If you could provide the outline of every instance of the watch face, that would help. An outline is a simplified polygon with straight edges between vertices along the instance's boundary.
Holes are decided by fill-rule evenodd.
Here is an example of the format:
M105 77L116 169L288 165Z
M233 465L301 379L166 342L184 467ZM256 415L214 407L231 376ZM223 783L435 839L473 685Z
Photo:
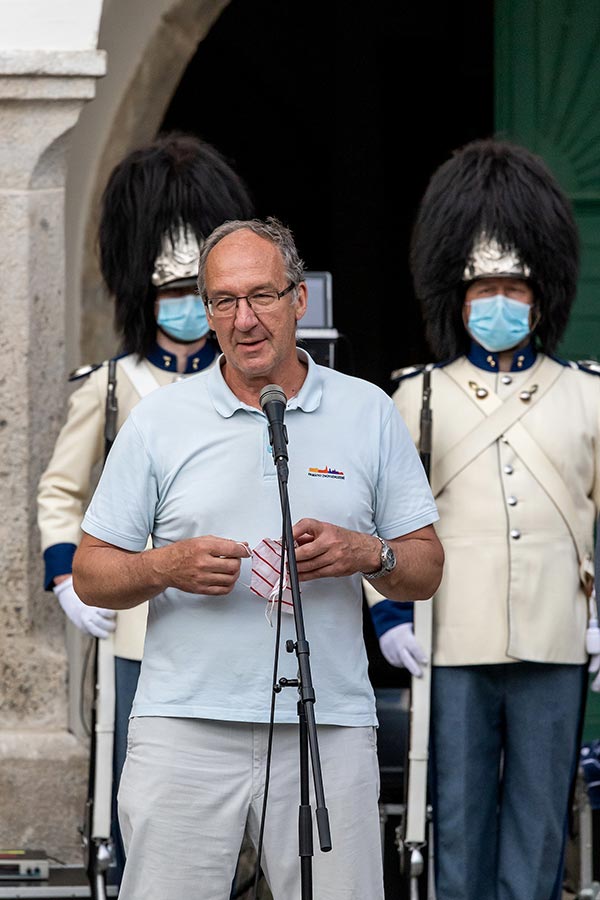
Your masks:
M381 568L375 572L369 573L362 573L367 580L374 580L379 578L392 571L396 565L396 559L395 554L391 547L382 539L378 538L381 543L381 553L380 557L381 561Z
M394 552L387 544L382 554L382 565L387 571L391 571L396 565L396 560Z

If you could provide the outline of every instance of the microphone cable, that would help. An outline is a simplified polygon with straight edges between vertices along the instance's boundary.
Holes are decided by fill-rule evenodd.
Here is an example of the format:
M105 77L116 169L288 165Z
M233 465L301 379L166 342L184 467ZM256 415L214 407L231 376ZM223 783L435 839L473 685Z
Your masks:
M253 889L252 900L258 900L258 888L261 872L261 862L268 794L270 782L270 774L274 728L275 708L277 693L277 678L279 663L279 654L280 650L282 605L285 573L285 563L287 556L287 547L284 530L281 541L282 552L281 557L279 581L278 604L276 622L275 644L272 685L265 776L265 782L257 851L257 862Z

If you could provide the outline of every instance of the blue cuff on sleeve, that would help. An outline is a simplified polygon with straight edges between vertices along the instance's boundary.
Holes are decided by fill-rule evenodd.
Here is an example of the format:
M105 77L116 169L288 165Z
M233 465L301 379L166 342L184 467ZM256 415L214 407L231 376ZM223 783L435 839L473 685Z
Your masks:
M413 621L413 602L394 601L385 599L369 608L370 610L377 638L379 638L386 632L392 628L400 624L405 624Z
M48 591L52 590L54 578L59 575L68 574L72 573L72 565L73 559L76 549L76 545L69 543L60 543L47 548L43 555L45 566L44 589Z

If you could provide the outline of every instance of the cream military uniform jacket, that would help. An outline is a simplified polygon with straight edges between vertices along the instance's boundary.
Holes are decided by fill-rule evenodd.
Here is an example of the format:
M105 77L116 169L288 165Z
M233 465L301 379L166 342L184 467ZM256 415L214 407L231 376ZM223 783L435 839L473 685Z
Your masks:
M445 549L444 576L433 602L433 665L497 664L518 660L574 664L586 662L585 636L589 606L581 583L583 570L592 571L594 525L600 500L600 380L590 367L558 361L527 349L515 352L511 372L498 372L497 356L474 344L470 355L431 369L432 448L431 482L440 517L435 529ZM393 398L417 445L419 440L423 377L420 373L401 379Z
M45 564L45 588L51 590L54 576L71 573L73 556L81 537L80 524L100 473L104 455L105 440L104 436L108 372L108 362L93 369L70 396L66 421L57 439L51 459L39 482L37 499L38 521ZM174 355L157 346L142 362L133 354L118 359L116 368L117 430L122 425L132 408L151 390L185 376L177 374L177 361ZM131 609L118 611L114 636L114 655L138 661L142 658L147 612L147 603ZM212 365L217 355L215 346L210 340L199 352L188 357L185 377Z

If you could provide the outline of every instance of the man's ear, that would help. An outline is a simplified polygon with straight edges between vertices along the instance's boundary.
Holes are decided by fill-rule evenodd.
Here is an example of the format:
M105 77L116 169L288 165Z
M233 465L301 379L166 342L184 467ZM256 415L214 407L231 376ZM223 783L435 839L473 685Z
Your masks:
M306 282L302 281L298 285L296 289L297 295L296 303L294 305L296 317L296 321L299 321L304 315L306 311L308 295Z

